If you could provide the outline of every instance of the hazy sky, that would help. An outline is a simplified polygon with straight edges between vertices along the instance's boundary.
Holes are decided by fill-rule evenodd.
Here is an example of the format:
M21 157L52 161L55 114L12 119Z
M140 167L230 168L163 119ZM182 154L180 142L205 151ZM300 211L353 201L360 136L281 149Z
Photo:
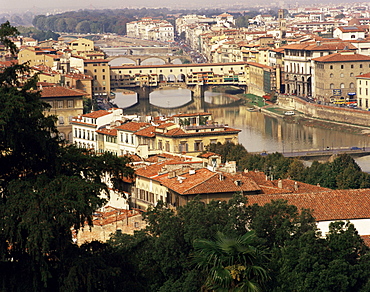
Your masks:
M88 1L80 0L64 0L60 1L40 0L17 0L13 1L9 0L0 0L0 11L7 12L5 11L24 10L30 10L34 11L47 10L54 10L59 11L85 9L117 9L121 8L154 7L182 8L186 7L194 9L207 7L210 8L220 8L225 7L225 4L229 3L233 5L238 4L242 6L254 5L257 3L250 0L239 1L230 0L188 0L184 1L178 0L123 0L86 0Z

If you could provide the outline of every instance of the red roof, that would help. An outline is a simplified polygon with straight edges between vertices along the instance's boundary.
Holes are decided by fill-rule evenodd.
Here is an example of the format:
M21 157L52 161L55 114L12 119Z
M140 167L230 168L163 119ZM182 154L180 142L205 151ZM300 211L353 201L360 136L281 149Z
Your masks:
M300 209L304 208L313 210L313 215L317 221L345 220L356 219L365 219L370 218L370 189L356 189L352 190L333 190L316 193L314 192L309 193L293 194L263 195L247 195L249 205L255 204L262 205L269 203L273 200L282 199L287 200L289 204L297 206Z
M41 97L43 98L56 97L81 97L87 94L87 93L81 90L73 89L71 89L59 86L54 86L56 87L43 87L41 93Z
M332 54L316 58L312 59L315 61L320 62L345 62L364 61L370 61L370 56L363 55L359 54L346 54L334 53L336 54Z

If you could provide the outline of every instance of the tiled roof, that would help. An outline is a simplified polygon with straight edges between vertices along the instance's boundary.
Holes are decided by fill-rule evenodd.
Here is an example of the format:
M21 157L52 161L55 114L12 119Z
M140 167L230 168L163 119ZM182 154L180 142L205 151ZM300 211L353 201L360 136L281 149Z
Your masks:
M370 73L365 73L367 74L364 74L356 76L356 77L361 78L370 78Z
M149 123L141 122L129 122L117 127L118 130L122 130L131 132L135 132L143 128L144 127L150 126L150 124Z
M98 133L105 135L113 136L117 136L117 131L116 129L112 129L102 128L98 130L95 131Z
M258 185L254 181L239 174L231 174L225 173L221 174L213 172L205 168L195 170L193 173L188 172L178 177L169 178L168 174L163 174L157 178L163 185L182 195L212 194L217 193L253 192L259 191L260 189Z
M89 113L83 115L83 117L96 118L98 118L109 114L111 113L105 110L99 110L97 111L96 111Z
M199 154L198 157L203 158L208 158L212 156L221 156L221 155L211 152L207 152L205 153Z
M155 137L155 131L156 127L154 126L150 126L143 129L139 130L135 133L135 135L140 136L148 137L151 138Z
M358 49L355 46L348 42L340 42L327 41L318 43L314 42L310 42L298 44L292 44L281 47L285 49L303 50L310 51L310 50L319 51L336 51L346 49L354 50Z
M347 33L354 32L365 32L365 30L361 28L353 26L354 27L342 26L337 28L343 32L349 32Z
M82 91L83 90L71 89L59 86L54 86L56 87L43 87L41 92L41 96L42 98L57 97L75 97L82 96L86 95L86 92Z
M334 190L316 193L289 194L267 195L247 195L249 205L256 204L263 205L272 201L280 199L287 200L289 204L297 206L300 209L304 208L313 210L313 215L317 221L344 220L357 219L363 219L370 218L370 189L357 189L353 190Z
M175 123L171 122L166 122L161 124L156 128L160 129L164 129L171 126L176 125Z
M336 54L332 54L316 58L312 59L315 61L320 62L344 62L363 61L370 61L370 56L363 55L359 54L346 54L334 53Z
M241 130L227 127L224 127L220 129L222 130L217 130L221 128L216 128L214 131L200 132L185 132L183 129L179 128L172 129L165 133L159 133L157 132L158 135L168 136L175 137L183 137L202 136L216 135L229 134L237 133L241 132Z

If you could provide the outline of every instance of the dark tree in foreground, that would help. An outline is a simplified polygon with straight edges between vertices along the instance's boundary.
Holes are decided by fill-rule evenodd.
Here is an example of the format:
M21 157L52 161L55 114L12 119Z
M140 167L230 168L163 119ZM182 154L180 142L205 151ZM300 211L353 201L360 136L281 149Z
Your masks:
M2 106L0 110L0 284L0 291L58 291L68 279L69 268L80 253L72 243L72 228L77 230L85 224L92 224L92 213L105 202L100 197L101 192L107 192L107 187L101 179L105 172L116 178L133 174L133 170L126 165L130 160L106 154L98 156L72 146L67 146L59 138L55 125L55 117L51 116L45 117L43 113L50 106L42 101L36 85L37 76L21 81L20 77L29 75L29 68L25 65L15 65L0 72L0 102ZM13 53L15 48L8 38L17 34L16 30L7 23L0 26L0 41L11 48Z
M212 240L199 239L194 241L194 260L201 272L205 272L207 276L205 286L208 289L218 291L246 291L255 292L262 291L261 288L268 278L266 270L260 266L262 253L253 245L255 235L253 231L250 231L241 236L235 237L226 237L223 233L218 232L214 241Z

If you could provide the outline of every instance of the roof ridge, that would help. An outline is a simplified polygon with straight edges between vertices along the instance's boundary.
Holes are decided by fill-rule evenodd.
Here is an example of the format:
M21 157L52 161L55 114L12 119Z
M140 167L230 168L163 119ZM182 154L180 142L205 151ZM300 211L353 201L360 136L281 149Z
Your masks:
M218 174L216 173L214 173L214 174L210 176L210 177L205 180L202 181L197 184L193 185L193 186L186 190L186 192L193 189L198 186L204 183L212 178L216 175Z

